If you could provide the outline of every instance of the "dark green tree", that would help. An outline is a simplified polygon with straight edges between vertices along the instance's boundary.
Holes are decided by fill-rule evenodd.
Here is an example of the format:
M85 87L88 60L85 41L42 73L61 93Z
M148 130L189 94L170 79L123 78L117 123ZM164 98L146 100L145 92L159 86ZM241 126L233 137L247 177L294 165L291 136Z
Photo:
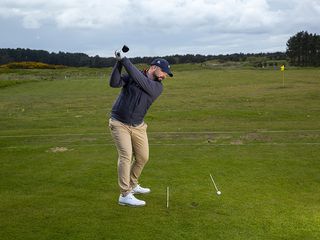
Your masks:
M301 31L296 34L290 38L287 42L287 56L288 56L290 60L290 64L296 66L320 66L320 36L316 34L310 34L306 31Z

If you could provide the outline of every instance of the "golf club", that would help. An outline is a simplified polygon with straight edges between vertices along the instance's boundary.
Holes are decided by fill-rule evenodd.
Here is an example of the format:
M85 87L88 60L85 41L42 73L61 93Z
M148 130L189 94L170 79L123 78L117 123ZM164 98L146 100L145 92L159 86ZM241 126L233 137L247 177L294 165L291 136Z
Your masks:
M123 45L122 50L123 53L127 53L129 51L129 47L125 45ZM115 53L116 56L120 57L121 53L120 55L120 50L116 50Z
M221 195L221 191L219 191L217 187L211 174L210 175L211 179L217 192L217 195Z
M129 51L129 47L125 45L123 45L122 50L123 53L125 53Z

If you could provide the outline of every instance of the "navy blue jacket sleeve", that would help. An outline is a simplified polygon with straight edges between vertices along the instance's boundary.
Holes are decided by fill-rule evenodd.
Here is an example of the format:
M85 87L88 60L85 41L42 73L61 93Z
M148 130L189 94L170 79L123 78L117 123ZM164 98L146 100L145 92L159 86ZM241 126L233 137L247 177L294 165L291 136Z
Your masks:
M162 84L159 82L152 80L148 79L141 71L134 66L128 58L124 57L121 61L123 65L127 72L136 83L148 94L152 96L156 97L160 95L162 91Z
M126 80L128 79L121 75L122 65L122 63L118 61L117 61L114 67L113 67L109 82L110 87L117 88L124 86L126 82Z

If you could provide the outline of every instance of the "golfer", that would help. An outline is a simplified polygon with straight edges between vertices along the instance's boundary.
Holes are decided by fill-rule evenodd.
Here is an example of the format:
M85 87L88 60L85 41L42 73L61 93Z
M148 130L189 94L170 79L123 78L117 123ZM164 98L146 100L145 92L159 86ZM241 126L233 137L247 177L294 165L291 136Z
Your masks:
M169 64L165 59L154 59L148 69L144 71L140 71L132 64L128 58L121 56L120 52L116 50L115 55L117 61L112 71L109 84L114 88L122 88L120 93L113 105L111 112L111 116L109 120L109 127L118 152L118 183L120 188L119 205L143 206L147 203L136 198L133 194L145 194L150 192L150 188L145 188L139 185L139 178L143 169L149 158L149 147L147 133L147 125L144 121L144 118L151 105L163 91L162 81L168 76L173 77ZM123 67L126 70L127 74L121 74Z

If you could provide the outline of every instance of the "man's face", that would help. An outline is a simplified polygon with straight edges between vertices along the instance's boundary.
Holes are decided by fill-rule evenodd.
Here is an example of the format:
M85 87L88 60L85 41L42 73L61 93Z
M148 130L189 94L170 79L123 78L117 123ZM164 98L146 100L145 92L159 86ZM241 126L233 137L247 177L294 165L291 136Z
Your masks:
M154 78L159 80L160 81L164 80L168 75L166 72L162 71L163 70L159 67L154 65L155 66L152 66L154 70L153 74Z

